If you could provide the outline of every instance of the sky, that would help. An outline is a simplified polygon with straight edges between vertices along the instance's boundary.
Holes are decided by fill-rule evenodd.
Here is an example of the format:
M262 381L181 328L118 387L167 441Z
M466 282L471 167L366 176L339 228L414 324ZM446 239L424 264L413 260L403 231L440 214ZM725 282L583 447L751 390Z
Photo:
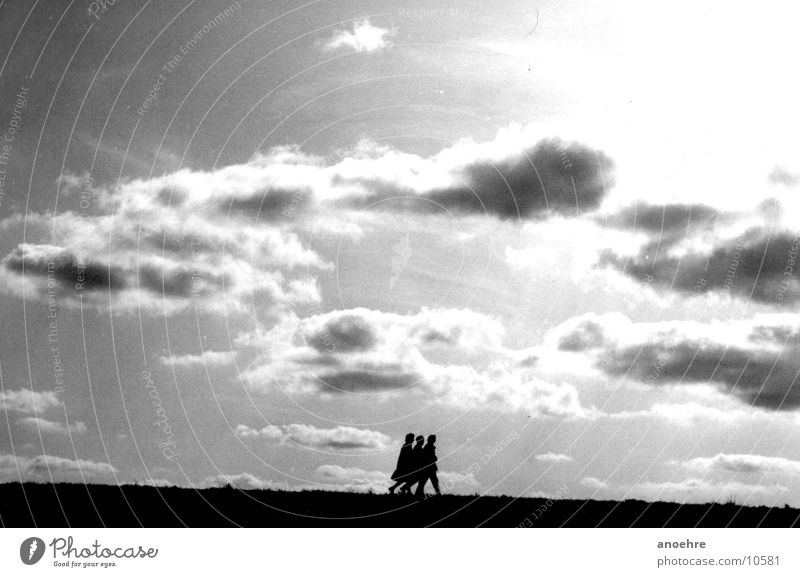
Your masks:
M549 1L449 2L142 1L45 3L0 2L0 455L0 481L62 482L385 491L405 433L436 434L441 485L447 493L659 500L800 506L800 312L800 235L799 86L793 73L797 9L788 3L608 2Z

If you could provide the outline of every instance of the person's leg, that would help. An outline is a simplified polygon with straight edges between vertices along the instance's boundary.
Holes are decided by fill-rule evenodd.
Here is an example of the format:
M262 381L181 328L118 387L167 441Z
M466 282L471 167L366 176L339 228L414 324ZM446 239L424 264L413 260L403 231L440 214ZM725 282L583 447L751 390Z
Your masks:
M400 493L407 494L411 492L411 488L416 481L417 480L411 479L405 480L404 478L403 483L403 484L400 489Z
M430 479L433 487L434 488L437 495L441 495L441 492L439 486L438 478L435 471L430 475Z
M425 474L421 475L419 479L419 483L416 491L416 495L420 497L424 497L424 488L428 478L428 476L426 472Z

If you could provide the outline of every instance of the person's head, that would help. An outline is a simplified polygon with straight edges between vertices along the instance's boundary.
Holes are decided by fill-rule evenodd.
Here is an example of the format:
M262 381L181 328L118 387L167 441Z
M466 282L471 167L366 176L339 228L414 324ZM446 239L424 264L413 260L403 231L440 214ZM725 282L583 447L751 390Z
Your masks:
M404 443L406 444L410 444L414 442L415 436L413 433L410 433L406 434Z
M420 435L416 437L416 440L417 444L422 444L424 441L424 437L421 435Z
M430 445L434 445L436 441L436 435L434 434L430 434L427 439L427 443Z

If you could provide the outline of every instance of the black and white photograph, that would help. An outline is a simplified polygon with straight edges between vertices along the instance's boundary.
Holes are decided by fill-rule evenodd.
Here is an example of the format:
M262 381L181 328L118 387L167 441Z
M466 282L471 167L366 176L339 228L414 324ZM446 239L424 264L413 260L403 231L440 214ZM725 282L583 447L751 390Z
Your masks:
M698 530L789 528L800 525L800 86L797 73L799 8L790 2L639 2L618 0L1 0L0 22L0 526L30 530L8 539L9 563L18 570L42 556L51 565L80 538L34 528L325 528L379 528L378 541L397 540L393 528L479 528L602 529L680 529L681 550ZM148 555L144 536L136 536L131 557Z

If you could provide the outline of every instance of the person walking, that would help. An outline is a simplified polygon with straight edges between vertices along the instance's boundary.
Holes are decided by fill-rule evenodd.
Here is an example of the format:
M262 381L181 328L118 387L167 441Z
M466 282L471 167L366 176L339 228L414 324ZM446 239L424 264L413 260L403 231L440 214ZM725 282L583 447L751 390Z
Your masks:
M413 433L409 433L405 436L405 440L400 450L396 468L390 479L396 482L387 490L392 495L396 489L408 481L413 474L412 463L412 458L413 444L415 437ZM407 487L404 492L409 492Z
M411 449L409 468L404 485L400 488L400 492L404 494L410 494L412 486L420 480L422 471L424 467L424 437L420 435L416 437L416 443L412 450Z
M432 434L428 436L427 442L423 449L421 454L422 464L420 471L419 482L416 492L416 496L420 498L424 498L425 493L424 491L425 485L429 479L437 495L441 495L437 474L438 469L435 444L437 436Z

